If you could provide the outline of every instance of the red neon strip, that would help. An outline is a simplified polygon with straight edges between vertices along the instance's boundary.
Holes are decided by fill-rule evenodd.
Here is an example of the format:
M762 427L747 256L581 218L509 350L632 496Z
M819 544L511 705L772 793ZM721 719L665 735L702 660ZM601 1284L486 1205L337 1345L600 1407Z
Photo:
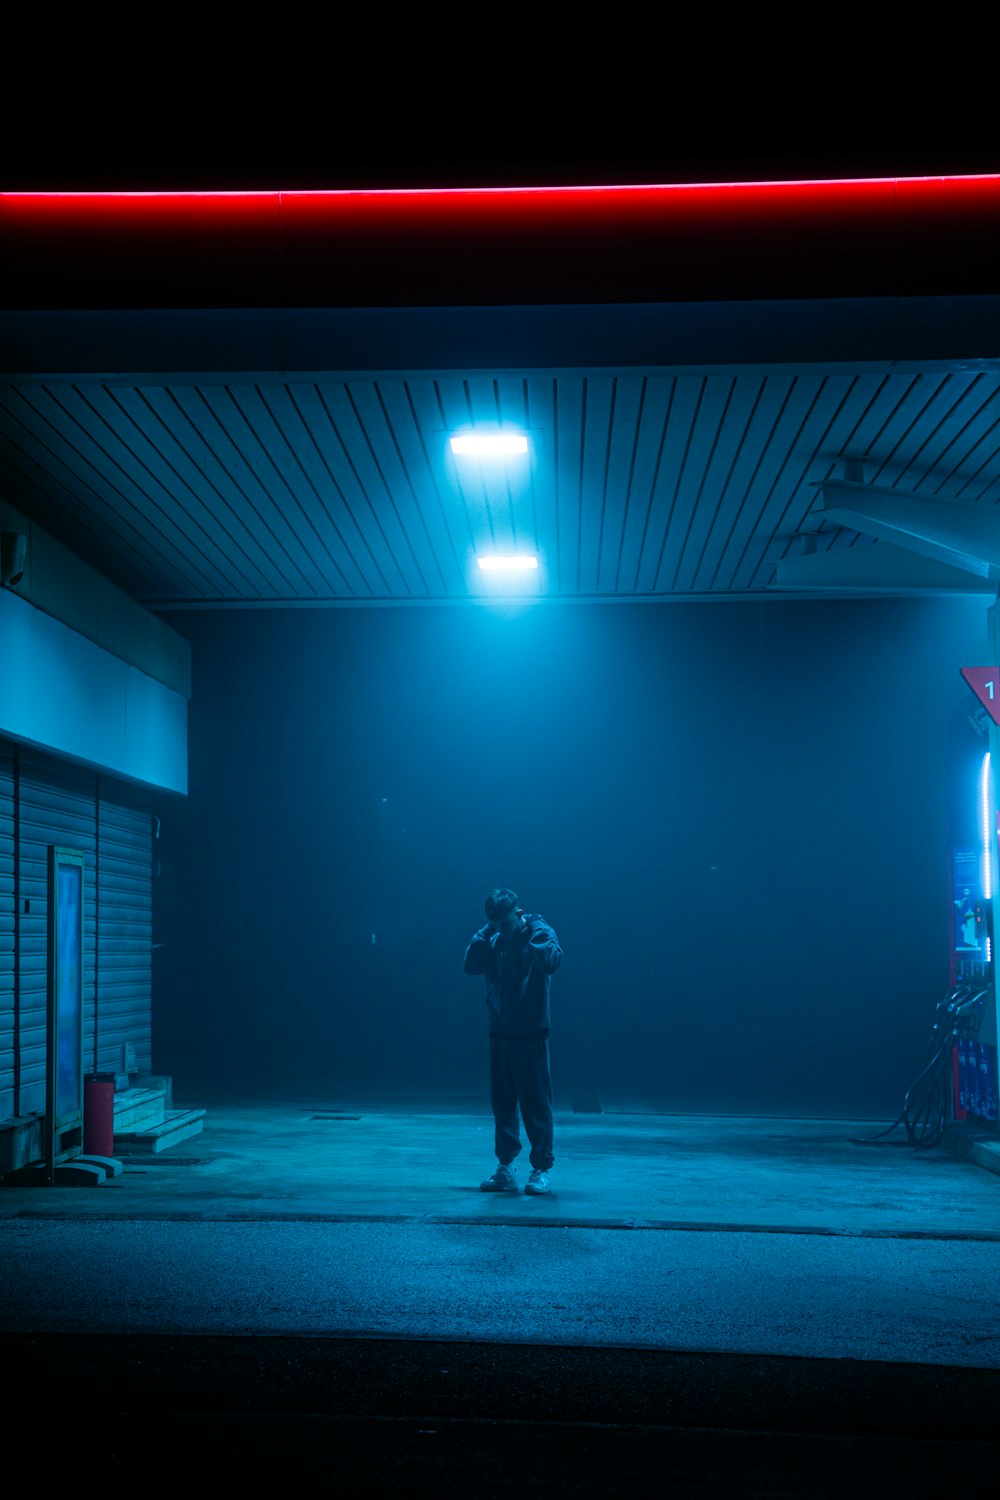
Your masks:
M416 305L911 295L995 291L1000 261L1000 174L968 177L642 186L178 193L11 193L0 195L0 222L7 307Z
M56 217L70 223L103 219L143 221L147 216L252 218L272 210L300 211L304 208L337 217L386 213L394 218L471 213L522 213L535 217L607 214L656 218L731 212L736 215L826 209L832 213L844 208L932 201L939 206L990 202L1000 191L1000 173L965 177L873 178L710 184L616 185L577 187L442 188L357 190L228 190L205 192L0 192L0 222L6 226Z
M597 193L606 194L632 193L722 192L768 188L838 187L860 185L955 184L1000 184L1000 174L968 174L907 177L874 177L815 179L779 179L673 184L669 183L478 187L373 189L227 189L190 191L149 189L122 191L90 190L0 191L0 198L75 198L104 199L155 198L244 198L314 196L337 198L427 196L477 196Z

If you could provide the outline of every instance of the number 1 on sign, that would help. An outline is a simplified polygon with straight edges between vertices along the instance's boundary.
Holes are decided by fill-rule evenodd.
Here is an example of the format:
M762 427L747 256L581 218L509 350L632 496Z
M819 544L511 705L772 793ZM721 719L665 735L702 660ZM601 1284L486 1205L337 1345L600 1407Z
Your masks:
M980 702L987 710L994 724L1000 725L1000 670L995 665L984 667L961 667L961 674Z

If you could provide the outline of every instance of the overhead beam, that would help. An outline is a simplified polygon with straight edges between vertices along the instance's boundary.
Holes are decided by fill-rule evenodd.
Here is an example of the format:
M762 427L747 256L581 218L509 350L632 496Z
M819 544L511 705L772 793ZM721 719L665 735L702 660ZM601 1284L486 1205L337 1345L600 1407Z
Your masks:
M827 480L817 486L822 518L993 582L1000 582L1000 515L993 506L983 507L965 502L935 500L913 494L845 480Z
M778 563L769 587L772 591L841 597L897 597L947 595L996 595L996 586L988 580L970 572L914 553L888 543L864 544L787 558Z

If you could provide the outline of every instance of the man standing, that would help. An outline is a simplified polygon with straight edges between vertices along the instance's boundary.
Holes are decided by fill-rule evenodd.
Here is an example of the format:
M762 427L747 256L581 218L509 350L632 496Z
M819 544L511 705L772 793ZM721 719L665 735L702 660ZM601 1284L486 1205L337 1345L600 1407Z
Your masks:
M482 1191L517 1191L517 1168L511 1165L522 1148L518 1126L518 1108L530 1143L531 1173L524 1189L530 1195L550 1192L549 1172L554 1162L552 1096L549 1062L550 978L561 963L562 951L555 932L539 914L524 914L513 891L497 887L484 901L487 923L475 933L466 951L463 968L468 975L485 975L490 1047L490 1099L495 1122L495 1150L499 1165L493 1175L481 1184Z

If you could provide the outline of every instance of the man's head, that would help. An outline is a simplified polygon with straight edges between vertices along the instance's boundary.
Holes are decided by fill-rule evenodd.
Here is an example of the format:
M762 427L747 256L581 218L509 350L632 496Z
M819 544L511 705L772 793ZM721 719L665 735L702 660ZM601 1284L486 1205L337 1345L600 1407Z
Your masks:
M501 933L510 934L520 929L522 915L516 893L506 888L495 888L484 901L484 908L487 918Z

